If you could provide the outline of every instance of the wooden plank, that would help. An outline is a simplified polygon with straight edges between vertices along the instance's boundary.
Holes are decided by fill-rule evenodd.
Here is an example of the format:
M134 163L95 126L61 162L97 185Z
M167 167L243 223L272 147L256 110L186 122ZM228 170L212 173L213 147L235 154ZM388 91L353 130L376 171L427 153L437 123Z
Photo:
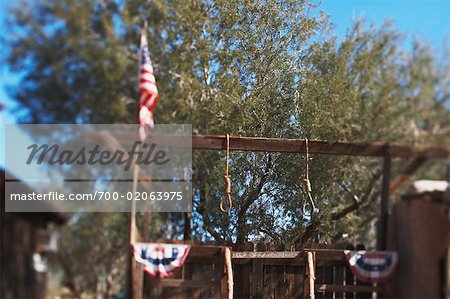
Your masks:
M230 150L233 151L274 152L297 153L305 153L305 139L292 139L272 138L254 137L230 136ZM310 154L338 155L384 157L386 144L379 142L372 143L339 141L327 141L312 139L308 141ZM158 145L172 147L191 147L195 150L225 150L226 144L226 135L185 135L163 134L153 133L154 139ZM450 156L450 147L437 145L424 145L419 148L413 148L407 145L397 144L391 144L391 157L413 158L423 153L427 159L448 159ZM87 136L84 142L89 141L93 142L100 138L109 146L113 149L118 149L125 145L130 145L138 141L136 136L127 132L115 132L106 136L96 133L91 136Z
M294 265L302 265L303 263L302 258L306 252L315 252L317 261L325 262L338 261L344 261L344 250L326 249L306 249L303 251L285 251L263 252L234 251L232 254L233 263L239 264L243 264L243 261L247 262L252 259L262 259L264 264L273 265L283 265L284 263L288 263Z
M139 263L132 257L130 263L131 261L131 275L132 293L132 297L137 299L141 299L142 297L142 293L143 283L142 279L143 277L143 273L142 265Z
M295 267L289 266L285 266L285 271L286 283L285 292L283 297L286 298L295 298L295 269L292 269Z
M334 279L333 274L333 266L320 266L317 262L316 267L317 271L316 272L316 284L320 283L325 284L334 284L333 279ZM334 292L328 292L324 294L324 298L328 298L332 297L333 293Z
M290 252L286 251L287 252L278 251L280 252L247 252L243 251L239 252L237 251L232 253L232 258L235 259L293 259L298 257L303 253L299 251Z
M250 298L251 294L251 284L252 268L252 264L249 264L245 265L233 265L235 277L234 278L236 282L235 289L234 288L236 298Z
M304 266L304 262L303 260L291 259L257 259L257 260L261 261L264 266ZM233 260L233 265L250 265L252 264L247 262L246 264L241 263L241 261L252 261L256 259L251 259L246 260L242 259L236 259L238 260Z
M283 266L264 266L263 288L263 298L276 298L275 295L275 291L277 288L280 289L283 287L282 285L278 286L278 280L283 278L284 274L282 270Z
M182 279L184 280L172 279L161 279L154 282L156 286L163 287L185 288L211 288L216 286L216 282L212 281L198 280L188 280Z
M333 267L333 280L332 284L335 285L343 285L344 283L344 272L347 267L343 266L338 266L338 265ZM344 298L344 294L338 292L332 291L334 299L340 299Z
M447 268L445 272L446 288L445 296L448 298L450 297L450 259L450 249L447 248L447 250L445 258L445 262L446 268ZM449 240L450 242L450 239Z
M308 248L304 250L306 252L310 251L315 253L316 255L316 259L319 261L343 261L345 256L344 255L344 250L330 249L308 249Z
M196 245L192 246L190 251L189 254L190 257L200 257L204 258L209 257L214 257L214 256L218 257L222 257L222 251L223 247L219 246L199 245Z
M251 298L262 298L263 296L263 281L264 277L263 272L263 264L261 260L256 259L252 260L253 268L251 280Z
M271 138L230 136L230 150L249 151L281 152L292 153L305 153L305 141L302 139L291 139ZM331 142L313 139L308 141L310 154L342 155L383 157L385 153L386 143L365 143L343 142ZM427 159L445 159L450 157L450 147L429 145L419 150L415 150L410 146L398 144L391 144L391 157L414 157L420 152L427 152ZM217 150L224 150L226 146L226 135L192 135L192 149Z
M223 299L227 299L228 297L228 291L227 287L228 283L228 280L226 275L224 275L225 268L224 263L222 266L223 270L220 274L220 287L219 285L220 291L220 298Z
M365 285L341 285L321 284L316 284L315 287L316 292L346 292L351 293L355 292L357 293L364 292L362 293L380 292L381 288L380 287Z
M441 263L448 246L446 235L448 231L448 207L444 204L439 204L431 201L417 200L412 200L408 201L399 201L394 207L392 216L395 226L395 231L396 241L392 249L398 252L399 258L395 281L395 298L442 298L444 277L442 272Z
M189 256L189 254L185 262L187 264L220 264L223 259L223 257L217 256L208 256L204 257L198 256Z
M236 265L245 265L251 261L251 259L232 259L232 263Z

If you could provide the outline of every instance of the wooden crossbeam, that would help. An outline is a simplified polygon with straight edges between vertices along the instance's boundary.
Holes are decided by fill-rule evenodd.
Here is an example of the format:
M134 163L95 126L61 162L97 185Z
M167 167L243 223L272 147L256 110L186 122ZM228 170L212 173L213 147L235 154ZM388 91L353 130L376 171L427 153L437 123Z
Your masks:
M407 145L382 143L381 142L367 143L363 143L340 141L333 142L313 139L308 139L309 154L339 155L352 156L384 157L389 147L391 157L412 158L424 153L427 159L446 159L450 158L450 146L428 145L424 145L417 149ZM297 153L305 153L305 139L299 139L267 138L257 137L230 136L230 151L272 152ZM197 150L225 150L226 146L226 135L180 135L153 133L154 139L159 144L163 146L174 147L186 147L192 143L192 149ZM126 144L129 146L136 141L136 136L127 132L115 132L114 136L119 140L119 144ZM92 136L92 139L98 138L98 134Z
M239 252L236 251L232 252L232 258L235 259L290 259L298 257L298 256L303 253L299 251L290 252L286 251L276 252L271 251L263 252L253 252L247 251Z
M162 287L184 288L210 288L215 287L217 286L217 282L212 281L198 280L176 279L152 279L152 281L155 286Z
M330 261L340 261L344 260L344 250L326 249L306 249L303 251L268 251L264 252L242 251L232 251L232 260L247 259L284 259L299 259L305 255L305 252L313 252L316 256L317 260Z
M299 153L305 153L305 139L290 139L272 138L252 137L230 136L230 150L259 152L257 151L272 152ZM388 144L384 143L331 142L313 139L308 141L310 154L339 155L380 157L385 156ZM418 152L426 152L427 159L446 159L450 157L450 147L429 145L417 150L407 145L393 144L389 144L390 151L391 157L400 157L405 158L417 156ZM224 150L226 146L226 135L192 135L192 148L197 150L201 149L206 150Z

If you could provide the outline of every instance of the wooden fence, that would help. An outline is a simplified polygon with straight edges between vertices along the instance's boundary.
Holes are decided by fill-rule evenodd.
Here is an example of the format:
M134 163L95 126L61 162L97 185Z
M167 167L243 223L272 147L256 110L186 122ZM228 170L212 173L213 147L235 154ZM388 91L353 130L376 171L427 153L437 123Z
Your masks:
M355 298L373 298L375 294L379 295L379 287L358 282L347 267L344 260L344 252L340 250L318 249L308 249L304 251L282 252L255 252L249 251L233 252L234 298L310 298L309 293L306 257L308 252L312 252L315 273L314 288L315 298ZM223 260L223 248L208 246L204 247L194 246L184 266L171 279L157 279L146 276L146 280L143 298L227 298L226 276Z

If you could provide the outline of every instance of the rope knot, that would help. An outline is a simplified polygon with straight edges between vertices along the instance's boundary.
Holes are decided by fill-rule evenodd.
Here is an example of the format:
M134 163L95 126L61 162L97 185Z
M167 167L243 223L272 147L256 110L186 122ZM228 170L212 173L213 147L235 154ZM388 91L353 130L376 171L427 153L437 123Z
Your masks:
M225 182L225 199L221 200L220 205L220 209L223 213L227 213L231 210L233 205L231 195L231 177L229 174L229 148L230 148L229 144L230 144L229 136L227 133L226 138L226 170L224 178Z
M309 179L304 179L303 182L303 186L305 191L309 193L313 191L312 190L311 183Z
M227 175L224 176L225 184L225 192L227 195L231 194L231 176Z

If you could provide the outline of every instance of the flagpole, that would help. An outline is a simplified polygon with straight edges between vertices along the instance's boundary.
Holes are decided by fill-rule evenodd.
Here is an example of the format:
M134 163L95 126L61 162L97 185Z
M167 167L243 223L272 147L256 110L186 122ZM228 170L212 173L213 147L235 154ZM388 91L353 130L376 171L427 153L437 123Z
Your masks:
M130 230L130 243L133 244L136 242L137 227L136 220L136 203L135 198L137 190L137 182L139 174L139 169L140 168L135 165L134 164L133 181L132 189L133 195L133 200L131 208L132 227L131 225ZM141 30L141 37L146 35L146 33L148 26L147 20L144 20L143 26ZM140 123L139 116L138 118L138 123ZM145 239L145 234L144 237Z
M139 172L139 168L135 163L133 172L132 193L131 213L130 222L130 246L131 250L130 267L130 275L131 291L130 298L141 299L142 297L142 270L140 265L136 261L134 257L134 245L136 244L137 238L136 212L136 200L135 200L137 189L137 183Z
M150 217L149 208L150 210L150 202L146 202L144 207L144 211L142 225L142 238L147 241L149 231ZM147 37L148 24L146 19L144 21L143 27L141 31L141 36L143 36ZM145 190L146 191L150 192L151 190L151 182L147 182ZM151 173L152 171L151 168L151 164L148 169L148 173L152 174Z
M133 176L132 189L132 196L131 211L130 232L130 244L133 245L136 243L136 232L137 228L136 221L136 202L135 198L137 190L137 181L139 173L139 167L136 166L136 163L134 166Z

